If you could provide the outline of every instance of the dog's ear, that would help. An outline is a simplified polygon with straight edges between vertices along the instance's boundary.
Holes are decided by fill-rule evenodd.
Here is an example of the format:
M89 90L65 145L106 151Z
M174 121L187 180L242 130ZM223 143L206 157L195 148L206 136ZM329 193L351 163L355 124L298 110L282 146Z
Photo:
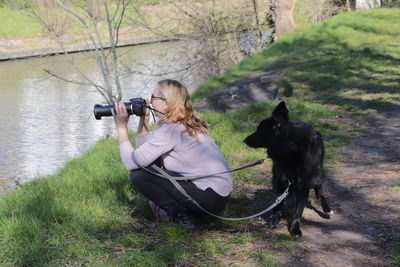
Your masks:
M277 106L272 113L272 117L279 122L279 123L284 124L288 122L289 117L288 113L289 113L285 103L285 101L281 101Z

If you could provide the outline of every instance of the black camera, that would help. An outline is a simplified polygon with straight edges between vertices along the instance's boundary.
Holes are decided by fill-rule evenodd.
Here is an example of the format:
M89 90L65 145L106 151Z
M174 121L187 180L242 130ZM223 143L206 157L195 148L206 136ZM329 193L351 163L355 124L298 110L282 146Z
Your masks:
M129 115L132 115L141 116L145 114L146 106L147 108L145 99L141 98L131 98L129 101L131 102L124 102L124 104L126 108ZM104 116L112 116L111 110L114 108L114 105L102 105L96 104L94 107L94 115L97 120L99 120Z

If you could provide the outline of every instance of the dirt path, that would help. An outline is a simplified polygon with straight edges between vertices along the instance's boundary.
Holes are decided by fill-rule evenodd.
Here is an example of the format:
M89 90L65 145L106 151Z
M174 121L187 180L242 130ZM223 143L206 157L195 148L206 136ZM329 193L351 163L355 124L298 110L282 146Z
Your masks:
M287 266L391 266L391 261L390 257L396 236L399 236L400 196L400 191L393 188L393 183L400 181L400 102L379 114L377 120L363 124L362 135L353 139L353 144L345 151L343 163L334 168L330 174L326 190L335 213L331 220L325 220L319 217L314 212L308 211L304 217L303 230L303 237L300 243L305 256L289 260Z

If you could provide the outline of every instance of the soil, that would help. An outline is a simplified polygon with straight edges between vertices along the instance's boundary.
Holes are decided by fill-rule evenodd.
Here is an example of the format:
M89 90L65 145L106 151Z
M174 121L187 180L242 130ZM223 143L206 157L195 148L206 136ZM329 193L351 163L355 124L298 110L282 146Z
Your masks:
M374 119L354 122L348 114L342 114L336 119L340 122L349 125L356 123L360 132L358 136L352 137L352 143L341 155L341 163L328 167L328 178L325 185L325 189L330 205L334 212L330 220L324 219L311 210L306 208L302 220L302 238L298 239L299 247L295 256L279 258L285 266L394 266L392 257L394 248L400 237L400 190L393 186L400 181L400 98L390 106L378 111ZM229 111L243 106L246 102L269 98L278 98L279 88L267 91L263 78L253 77L232 85L213 94L204 102L199 104L200 110L211 110ZM287 220L282 220L276 230L262 229L265 234L270 236L271 231L287 233ZM268 80L278 80L279 72L263 75ZM252 249L261 246L265 247L265 244L254 244ZM231 258L227 263L238 263L235 259ZM266 238L265 243L271 242L270 237ZM320 209L316 202L316 207Z

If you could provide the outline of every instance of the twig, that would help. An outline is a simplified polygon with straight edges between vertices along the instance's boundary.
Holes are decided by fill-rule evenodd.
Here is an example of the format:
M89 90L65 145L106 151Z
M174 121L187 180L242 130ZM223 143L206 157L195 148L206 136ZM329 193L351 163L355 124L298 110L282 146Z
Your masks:
M115 250L123 250L121 251L128 250L130 251L139 250L136 248L119 247L107 245L95 245L87 244L83 244L84 247L101 248L103 248Z
M77 84L82 85L90 86L92 84L76 81L70 80L62 77L54 73L47 69L43 69L45 72L52 76L65 82Z
M351 191L351 189L355 188L359 189L357 188L368 187L378 186L380 184L358 184L360 185L355 185L348 187L348 191Z
M137 248L133 248L121 247L106 245L98 245L86 244L82 244L83 247L98 248L103 248L110 249L118 251L124 251L126 250L131 251L138 250ZM56 247L52 246L40 246L40 248L50 249L63 250L63 248Z
M132 210L129 212L129 215L132 215L135 211L137 208L136 206L133 206Z

